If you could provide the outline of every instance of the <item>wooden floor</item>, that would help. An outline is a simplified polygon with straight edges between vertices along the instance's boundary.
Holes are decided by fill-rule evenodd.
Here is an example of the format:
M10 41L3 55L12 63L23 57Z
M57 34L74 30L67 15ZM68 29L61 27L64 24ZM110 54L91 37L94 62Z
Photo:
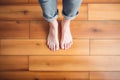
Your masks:
M73 39L73 43L72 47L68 50L61 50L54 52L49 50L47 46L46 45L46 40L49 28L48 23L43 19L42 15L42 11L39 5L37 0L0 0L0 80L120 80L120 0L83 0L83 2L80 8L80 13L71 23L71 28ZM60 22L63 18L61 12L62 8L61 4L61 0L58 0L59 16L58 20L60 26ZM60 33L59 36L61 35Z

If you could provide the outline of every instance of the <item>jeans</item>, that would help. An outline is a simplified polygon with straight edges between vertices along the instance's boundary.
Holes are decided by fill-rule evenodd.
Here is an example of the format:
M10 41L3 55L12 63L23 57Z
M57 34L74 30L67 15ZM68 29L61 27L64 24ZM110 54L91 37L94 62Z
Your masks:
M57 6L57 0L39 0L40 5L42 9L43 14L42 12L42 14L45 20L47 20L49 22L56 20L58 18L58 14L59 12ZM79 12L79 8L82 2L82 0L63 0L62 3L63 9L62 10L62 14L64 18L64 19L68 20L72 20L77 16L80 11Z

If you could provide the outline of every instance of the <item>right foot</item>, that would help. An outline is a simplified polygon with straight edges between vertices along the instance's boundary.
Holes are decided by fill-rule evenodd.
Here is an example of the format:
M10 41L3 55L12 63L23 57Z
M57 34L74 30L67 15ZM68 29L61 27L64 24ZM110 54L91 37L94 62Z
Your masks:
M47 40L47 44L50 49L54 51L59 49L59 45L58 34L58 23L56 19L55 21L51 22L49 22L49 28L50 26L49 31L49 32Z
M62 20L61 24L62 23L61 25L62 29L61 45L61 48L64 49L69 49L71 46L73 42L72 41L72 37L70 29L70 21L68 20Z

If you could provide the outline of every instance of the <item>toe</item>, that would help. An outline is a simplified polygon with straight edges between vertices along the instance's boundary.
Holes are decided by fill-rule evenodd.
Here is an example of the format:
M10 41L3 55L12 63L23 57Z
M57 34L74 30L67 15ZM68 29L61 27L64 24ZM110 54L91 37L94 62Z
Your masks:
M49 42L47 42L47 45L49 45Z
M65 45L65 49L69 49L70 47L70 43L66 43Z
M57 50L55 48L55 44L53 44L53 51Z
M61 47L63 50L64 48L64 44L62 42Z
M73 43L74 42L70 42L69 45L69 49Z
M73 42L70 42L65 44L65 49L69 49L71 47L72 43Z
M70 47L70 43L68 43L66 47L66 49L69 49Z
M67 49L67 44L64 44L64 49Z
M70 48L72 44L70 42L69 47Z
M47 43L47 45L50 49L50 44Z
M64 44L64 49L66 49L66 44Z
M53 48L52 44L49 44L49 47L52 51L53 49Z
M47 39L47 45L50 45L50 40Z
M51 45L51 50L55 51L54 50L54 44Z
M55 46L55 50L59 50L59 44L56 44Z
M70 42L70 47L73 43L74 42Z
M49 49L52 50L51 45L49 45Z

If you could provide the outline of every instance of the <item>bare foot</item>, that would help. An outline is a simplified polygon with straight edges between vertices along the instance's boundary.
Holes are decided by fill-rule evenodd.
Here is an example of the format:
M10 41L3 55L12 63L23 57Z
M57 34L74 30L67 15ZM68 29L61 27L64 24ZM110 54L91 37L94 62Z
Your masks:
M69 49L71 46L73 42L72 41L72 37L70 29L70 21L66 20L63 20L61 23L62 31L61 44L61 48L64 49Z
M49 22L49 27L50 25L49 32L47 40L47 44L50 49L54 51L59 49L59 45L58 36L58 23L56 19L55 21L51 22Z

